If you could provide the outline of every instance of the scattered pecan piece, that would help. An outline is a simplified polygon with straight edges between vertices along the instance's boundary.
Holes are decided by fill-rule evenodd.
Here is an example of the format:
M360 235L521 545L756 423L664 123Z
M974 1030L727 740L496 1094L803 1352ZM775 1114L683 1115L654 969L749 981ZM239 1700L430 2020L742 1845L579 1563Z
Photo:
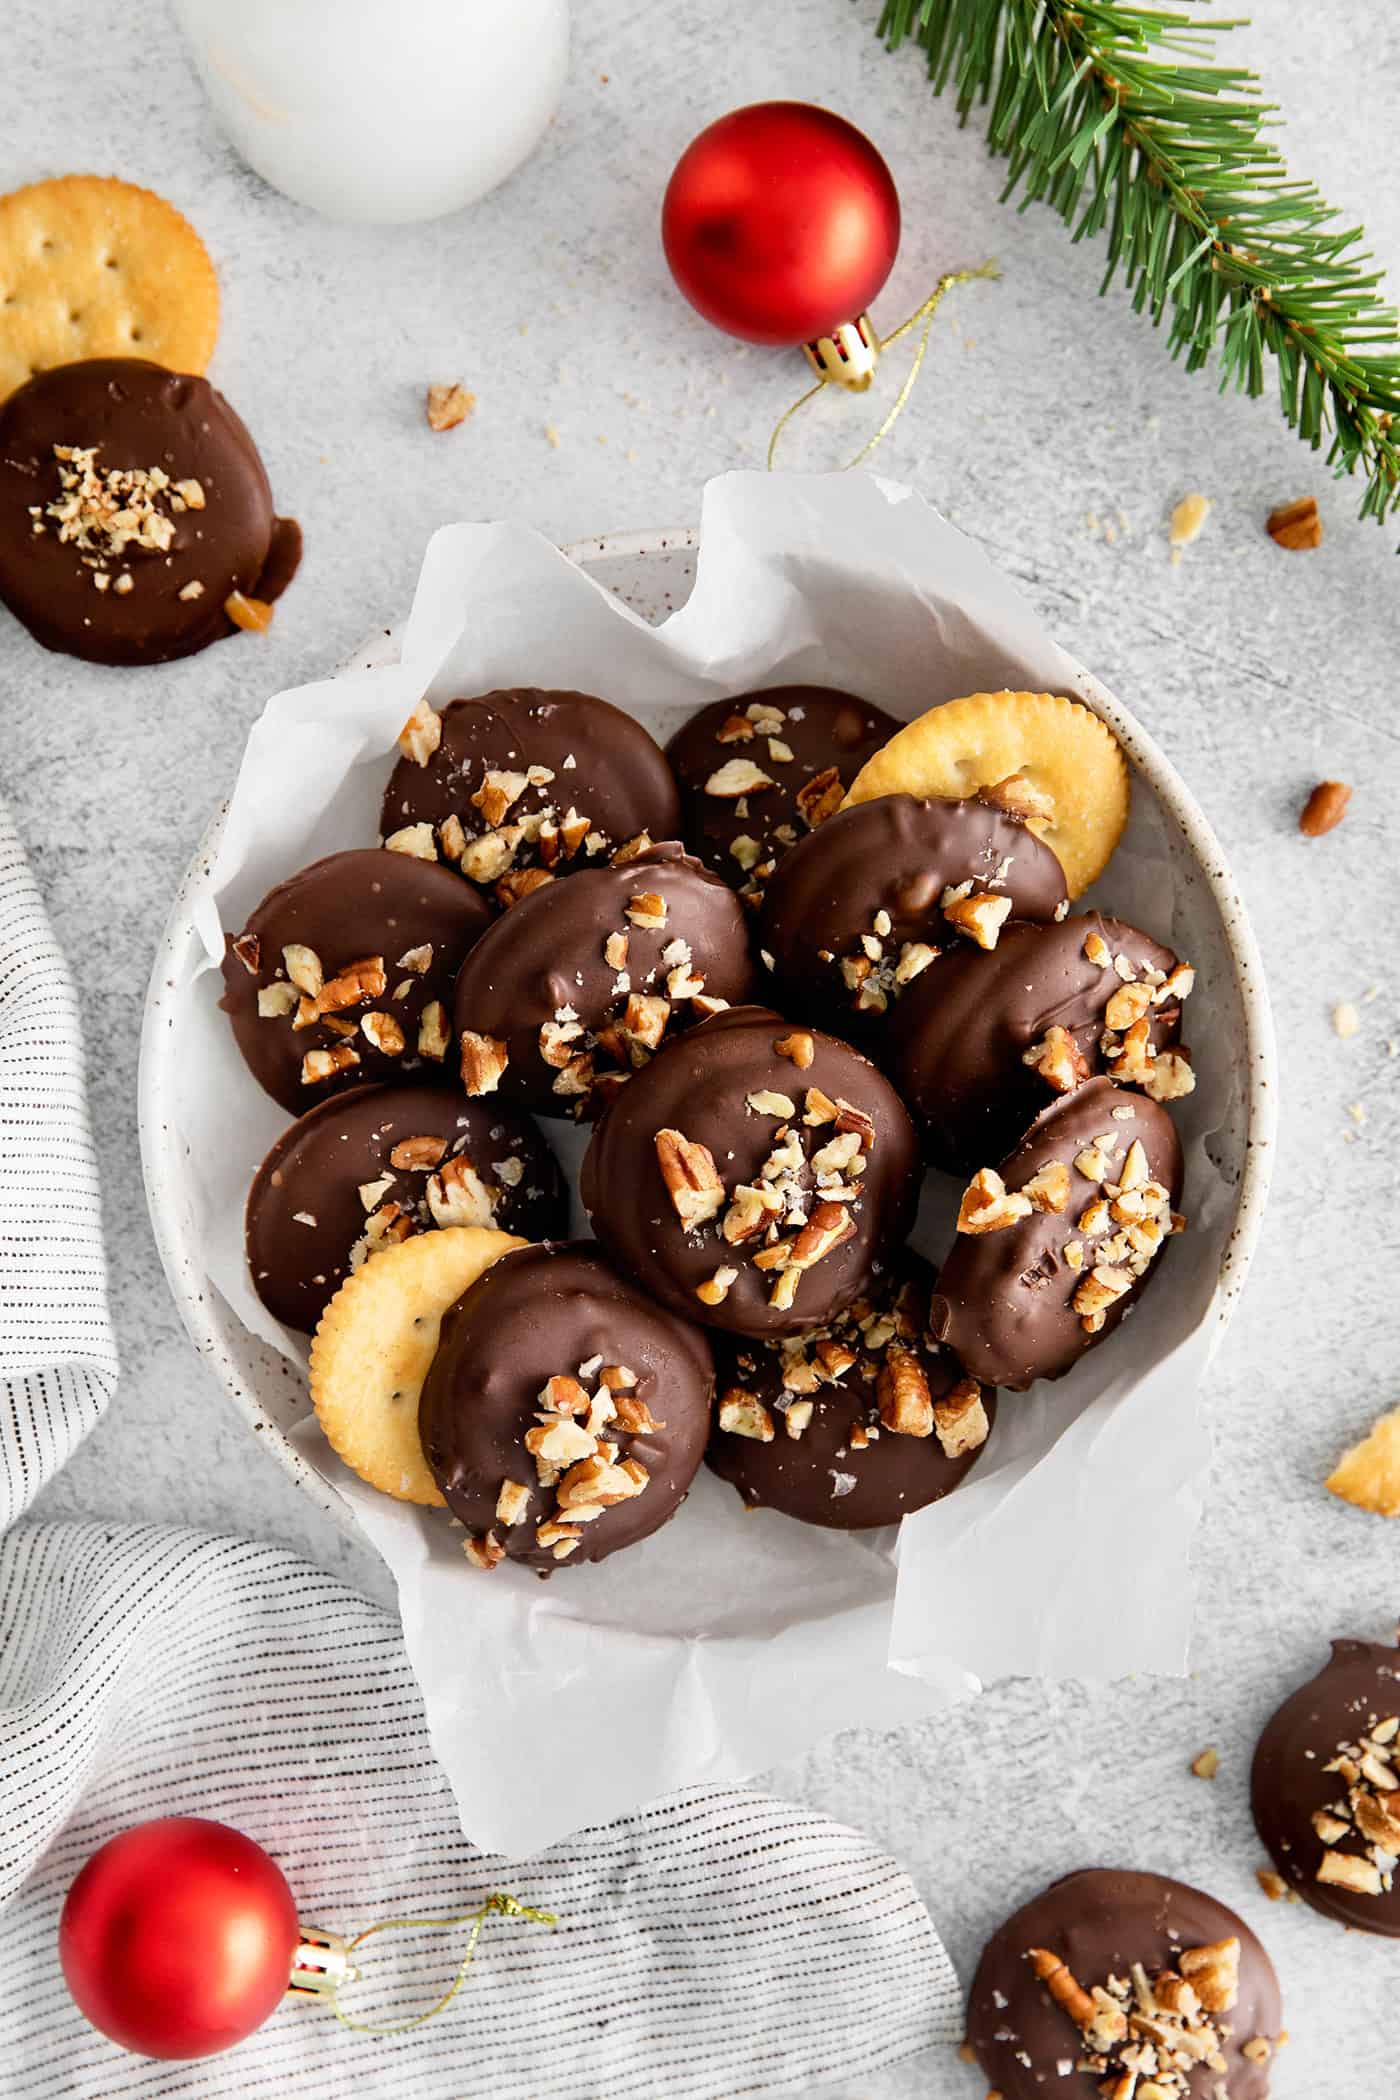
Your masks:
M1334 780L1325 780L1313 786L1299 819L1299 830L1304 836L1314 837L1324 835L1339 825L1345 814L1352 792L1350 785Z
M1277 507L1268 515L1265 528L1277 544L1291 551L1312 550L1322 544L1323 528L1316 499L1308 496Z
M475 397L459 382L429 384L426 398L426 419L430 428L436 432L443 432L459 426L471 413L475 406Z

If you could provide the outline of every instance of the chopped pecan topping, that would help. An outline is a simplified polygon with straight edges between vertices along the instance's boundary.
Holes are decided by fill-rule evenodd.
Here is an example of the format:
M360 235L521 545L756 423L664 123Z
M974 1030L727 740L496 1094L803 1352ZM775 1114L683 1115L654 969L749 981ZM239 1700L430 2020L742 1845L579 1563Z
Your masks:
M525 1485L507 1478L502 1481L496 1504L496 1518L509 1529L521 1522L527 1514L531 1490Z
M1023 1062L1036 1070L1044 1081L1057 1092L1068 1094L1089 1077L1089 1067L1074 1038L1061 1024L1052 1024L1043 1038L1022 1054Z
M377 1010L372 1010L361 1018L360 1027L366 1039L377 1051L386 1056L398 1056L402 1054L406 1046L403 1030L392 1016Z
M471 1162L463 1153L446 1162L429 1180L426 1187L426 1199L435 1224L440 1227L453 1226L491 1227L496 1201L494 1193L479 1176Z
M964 1378L941 1400L933 1405L933 1427L945 1455L952 1460L984 1445L990 1431L981 1386L972 1378Z
M298 990L314 1001L321 992L324 981L323 966L316 952L304 944L292 943L283 947L283 963L290 981Z
M696 1287L695 1294L705 1305L713 1307L723 1303L738 1275L738 1270L731 1266L721 1266L714 1271L712 1276Z
M332 1048L309 1051L303 1058L301 1069L301 1084L306 1085L317 1084L359 1064L359 1054L347 1045L341 1044Z
M677 1129L664 1129L657 1132L654 1140L660 1171L678 1218L686 1231L697 1230L716 1216L724 1203L725 1191L712 1154L704 1145L692 1142Z
M441 738L441 718L421 696L399 734L398 746L402 755L420 766L425 766L440 746Z
M719 1402L718 1420L721 1431L744 1436L764 1443L773 1441L775 1431L771 1413L755 1395L746 1389L736 1386L728 1389Z
M791 1060L799 1069L808 1070L814 1061L815 1045L813 1036L807 1030L795 1030L774 1040L773 1047L776 1054Z
M401 828L386 837L384 841L385 850L427 861L437 861L437 850L431 825L426 822L419 822Z
M892 1347L887 1351L876 1380L876 1395L882 1426L893 1433L923 1438L934 1432L934 1408L926 1375L917 1357L906 1349Z
M1055 812L1054 797L1023 773L1016 773L978 790L979 799L1022 821L1033 819L1053 820Z
M961 1199L956 1228L958 1232L972 1235L1004 1229L1032 1214L1033 1205L1027 1195L1007 1190L1000 1174L995 1169L983 1168L972 1178Z
M1021 1192L1039 1212L1061 1214L1067 1209L1071 1192L1071 1178L1069 1166L1061 1161L1052 1161L1042 1168L1024 1184Z
M656 892L645 891L631 896L626 907L625 915L633 925L643 929L659 930L665 927L668 917L666 899Z
M549 870L536 866L507 871L494 885L494 894L498 902L507 909L554 879Z
M760 793L776 785L773 779L750 759L737 757L727 761L705 781L705 793L718 799L736 800L752 794Z
M817 772L799 789L795 798L798 810L809 828L814 830L839 809L844 799L845 790L838 771L834 766Z
M390 1165L396 1169L414 1171L419 1170L430 1171L440 1163L446 1151L446 1141L440 1137L425 1134L407 1137L394 1145L389 1154Z
M501 1541L497 1539L493 1531L489 1531L481 1538L469 1536L463 1542L463 1552L472 1565L482 1569L495 1568L505 1557L505 1548Z
M462 1084L469 1097L476 1098L495 1091L508 1063L508 1049L505 1041L464 1029L460 1038L460 1064Z
M434 1000L425 1005L420 1021L417 1043L418 1052L437 1061L445 1059L450 1042L450 1037L446 1014L441 1002Z
M966 933L984 950L995 950L1001 929L1012 911L1011 897L987 892L974 892L948 901L942 905L943 916L959 930Z
M266 986L260 987L257 993L257 1010L260 1018L282 1019L291 1014L299 1005L301 996L294 985L282 978Z

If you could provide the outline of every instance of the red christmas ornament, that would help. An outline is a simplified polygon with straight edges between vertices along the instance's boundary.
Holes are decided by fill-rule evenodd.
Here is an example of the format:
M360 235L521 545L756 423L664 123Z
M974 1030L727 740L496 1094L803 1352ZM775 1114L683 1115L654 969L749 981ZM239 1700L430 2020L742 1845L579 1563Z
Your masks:
M869 140L849 122L826 110L794 102L769 102L742 108L710 125L687 147L672 175L663 203L662 232L667 260L681 292L703 316L728 333L774 348L802 345L820 376L860 388L869 385L880 345L865 311L888 277L899 245L899 201L888 167Z
M287 1991L302 1937L290 1887L278 1866L255 1842L225 1825L195 1817L171 1817L141 1824L108 1841L88 1860L69 1890L59 1926L59 1952L65 1979L78 2006L95 2027L130 2051L158 2058L198 2058L233 2046L262 2025Z

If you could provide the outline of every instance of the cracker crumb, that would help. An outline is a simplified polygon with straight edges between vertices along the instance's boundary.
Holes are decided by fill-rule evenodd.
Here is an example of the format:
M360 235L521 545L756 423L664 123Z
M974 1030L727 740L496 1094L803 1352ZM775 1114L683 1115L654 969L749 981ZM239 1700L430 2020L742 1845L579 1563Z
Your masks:
M1214 1746L1208 1746L1200 1752L1190 1765L1191 1772L1200 1779L1213 1780L1217 1775L1220 1761L1219 1750Z
M1212 500L1195 491L1184 496L1175 506L1171 514L1168 542L1175 551L1195 541L1203 529L1212 506Z
M1348 1001L1338 1002L1332 1011L1332 1024L1334 1032L1339 1038L1346 1039L1353 1037L1359 1032L1361 1025L1361 1017L1356 1005Z

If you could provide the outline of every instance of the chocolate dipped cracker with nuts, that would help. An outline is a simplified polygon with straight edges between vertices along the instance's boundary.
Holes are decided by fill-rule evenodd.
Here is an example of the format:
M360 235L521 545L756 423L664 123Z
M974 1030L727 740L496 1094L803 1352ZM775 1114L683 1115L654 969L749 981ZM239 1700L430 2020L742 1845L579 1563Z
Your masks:
M902 1103L883 1076L847 1044L752 1006L737 1007L699 1024L634 1075L595 1130L581 1171L581 1197L598 1238L624 1269L673 1311L730 1331L762 1338L824 1325L861 1293L881 1256L904 1239L914 1216L919 1182L915 1133Z
M469 948L491 921L490 907L447 869L373 848L336 853L309 865L269 892L225 949L223 1006L240 1050L258 1084L295 1115L328 1096L369 1082L453 1076L451 1010L456 974Z
M968 942L991 951L1007 921L1050 921L1069 910L1063 873L1052 851L1026 825L1037 804L1028 783L1005 782L965 801L891 794L840 810L791 848L769 880L757 921L757 941L784 1009L860 1040L874 1040L887 1013L946 947Z
M384 844L393 851L449 866L500 907L508 907L535 887L639 852L652 842L679 836L679 806L675 782L663 751L639 722L605 700L576 691L524 688L453 700L439 713L422 700L399 736L400 757L385 789L381 820Z
M798 1520L841 1530L887 1525L953 1491L977 1461L995 1416L995 1394L971 1380L927 1332L934 1270L907 1248L874 1274L864 1292L828 1325L786 1339L760 1342L716 1334L717 1412L706 1461L719 1476L731 1482L749 1506L775 1509Z
M840 808L847 787L866 762L900 726L892 716L858 697L828 687L784 686L709 704L674 733L666 749L682 796L682 835L692 852L753 904L758 902L783 855Z
M1339 1638L1324 1669L1290 1696L1267 1722L1257 1745L1251 1773L1251 1805L1258 1832L1287 1887L1313 1909L1349 1928L1400 1939L1400 1647Z
M621 866L585 870L558 891L548 884L525 897L472 948L456 981L455 1012L459 1043L465 1043L464 1082L473 1093L483 1072L494 1079L490 1090L543 1116L595 1116L639 1068L690 1025L749 997L753 979L745 914L734 893L673 842L650 848ZM483 1065L480 1044L492 1045Z
M298 527L275 516L269 481L251 436L228 402L203 379L137 359L101 358L43 370L0 406L0 598L46 648L109 665L148 665L194 653L243 626L266 625L269 602L294 574L301 546Z
M926 1156L934 1166L966 1174L1006 1153L1039 1110L1100 1072L1161 1102L1183 1096L1194 1087L1194 1073L1178 1045L1182 1002L1194 987L1194 971L1154 938L1118 920L1090 912L1049 924L1006 923L992 948L966 942L947 947L907 989L882 1046L882 1062L921 1126Z
M244 1216L248 1265L254 1288L273 1317L308 1334L344 1279L379 1249L425 1231L461 1226L485 1227L534 1241L557 1236L567 1229L568 1198L558 1164L530 1119L504 1105L473 1103L443 1086L363 1086L319 1104L287 1128L266 1157L252 1183Z
M1100 1076L1087 1082L1040 1115L1007 1160L977 1171L961 1199L955 1243L940 1272L929 1321L934 1335L952 1349L970 1375L990 1384L1021 1392L1037 1379L1062 1377L1090 1347L1117 1326L1157 1269L1168 1238L1185 1224L1176 1211L1184 1175L1180 1142L1167 1109Z
M704 1334L662 1309L618 1275L591 1243L520 1248L497 1261L443 1317L440 1345L420 1392L419 1427L423 1454L450 1509L466 1528L465 1558L480 1570L514 1559L543 1572L604 1558L648 1537L670 1518L683 1500L703 1456L713 1390L713 1364Z
M1011 1916L986 1945L968 1996L968 2040L988 2084L1002 2100L1043 2100L1047 2093L1078 2100L1266 2100L1283 2018L1277 1976L1262 1945L1239 1917L1206 1893L1152 1873L1091 1869L1061 1878Z

